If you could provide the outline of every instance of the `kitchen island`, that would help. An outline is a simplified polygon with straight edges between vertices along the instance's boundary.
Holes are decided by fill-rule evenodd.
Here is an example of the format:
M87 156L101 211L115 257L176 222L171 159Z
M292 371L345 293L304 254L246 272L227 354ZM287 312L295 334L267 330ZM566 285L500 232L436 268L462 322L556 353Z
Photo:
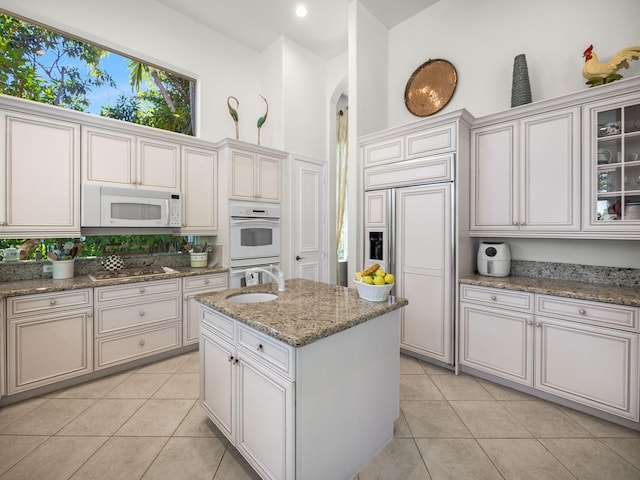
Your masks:
M200 350L201 372L201 403L206 413L264 479L293 480L329 479L350 480L392 439L394 422L399 414L399 309L409 303L404 299L396 298L388 302L373 303L361 300L355 290L301 279L286 280L286 291L278 292L275 284L241 288L200 295L195 298L202 304ZM260 303L235 303L233 297L246 292L274 293L278 298Z

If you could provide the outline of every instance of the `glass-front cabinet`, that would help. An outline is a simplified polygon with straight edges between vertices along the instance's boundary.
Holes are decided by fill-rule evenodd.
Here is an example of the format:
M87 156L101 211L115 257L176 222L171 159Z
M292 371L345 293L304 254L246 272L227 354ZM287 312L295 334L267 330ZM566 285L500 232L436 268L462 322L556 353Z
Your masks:
M604 101L584 106L583 116L584 122L584 191L585 195L583 229L595 232L612 233L623 238L640 238L640 97L635 94L625 97L618 97L619 102Z

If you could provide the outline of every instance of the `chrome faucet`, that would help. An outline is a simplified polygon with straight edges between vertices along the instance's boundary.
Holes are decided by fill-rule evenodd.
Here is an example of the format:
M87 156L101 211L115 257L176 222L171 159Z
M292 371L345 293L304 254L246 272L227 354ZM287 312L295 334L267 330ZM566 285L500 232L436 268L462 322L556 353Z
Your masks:
M253 274L260 272L268 274L278 285L278 291L285 291L285 281L283 272L276 266L270 264L269 270L258 267L247 269L245 273L245 277L247 280L247 285L251 284L249 280L254 278Z

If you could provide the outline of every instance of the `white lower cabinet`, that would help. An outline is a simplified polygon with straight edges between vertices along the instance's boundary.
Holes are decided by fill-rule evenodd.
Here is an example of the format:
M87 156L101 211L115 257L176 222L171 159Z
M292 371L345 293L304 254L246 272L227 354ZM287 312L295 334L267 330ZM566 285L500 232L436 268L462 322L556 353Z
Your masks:
M183 345L186 345L198 343L200 336L200 304L194 299L197 294L227 289L228 287L227 273L220 273L218 274L209 274L183 278L183 306L182 310L183 316Z
M182 299L181 278L171 279L95 288L95 304L94 308L95 324L95 370L102 369L176 348L182 346Z
M83 289L74 291L20 296L7 298L7 363L8 377L7 394L12 394L47 385L91 372L93 368L93 356L92 341L93 337L92 300L92 289ZM42 311L45 304L48 308Z
M460 285L460 334L459 343L461 364L515 382L615 415L635 421L640 419L638 308L482 287ZM531 303L535 296L535 308Z
M6 346L5 337L4 306L4 299L0 301L0 398L6 394L6 382L5 375L6 377L5 352L5 344Z

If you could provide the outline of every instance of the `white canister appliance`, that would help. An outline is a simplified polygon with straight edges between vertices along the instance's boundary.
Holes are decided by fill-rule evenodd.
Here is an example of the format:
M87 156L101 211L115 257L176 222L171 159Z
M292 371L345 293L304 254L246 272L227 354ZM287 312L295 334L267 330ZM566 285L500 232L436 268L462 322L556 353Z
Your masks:
M477 258L477 269L479 274L485 276L504 277L508 276L510 272L511 256L508 244L500 242L481 242L478 249Z

